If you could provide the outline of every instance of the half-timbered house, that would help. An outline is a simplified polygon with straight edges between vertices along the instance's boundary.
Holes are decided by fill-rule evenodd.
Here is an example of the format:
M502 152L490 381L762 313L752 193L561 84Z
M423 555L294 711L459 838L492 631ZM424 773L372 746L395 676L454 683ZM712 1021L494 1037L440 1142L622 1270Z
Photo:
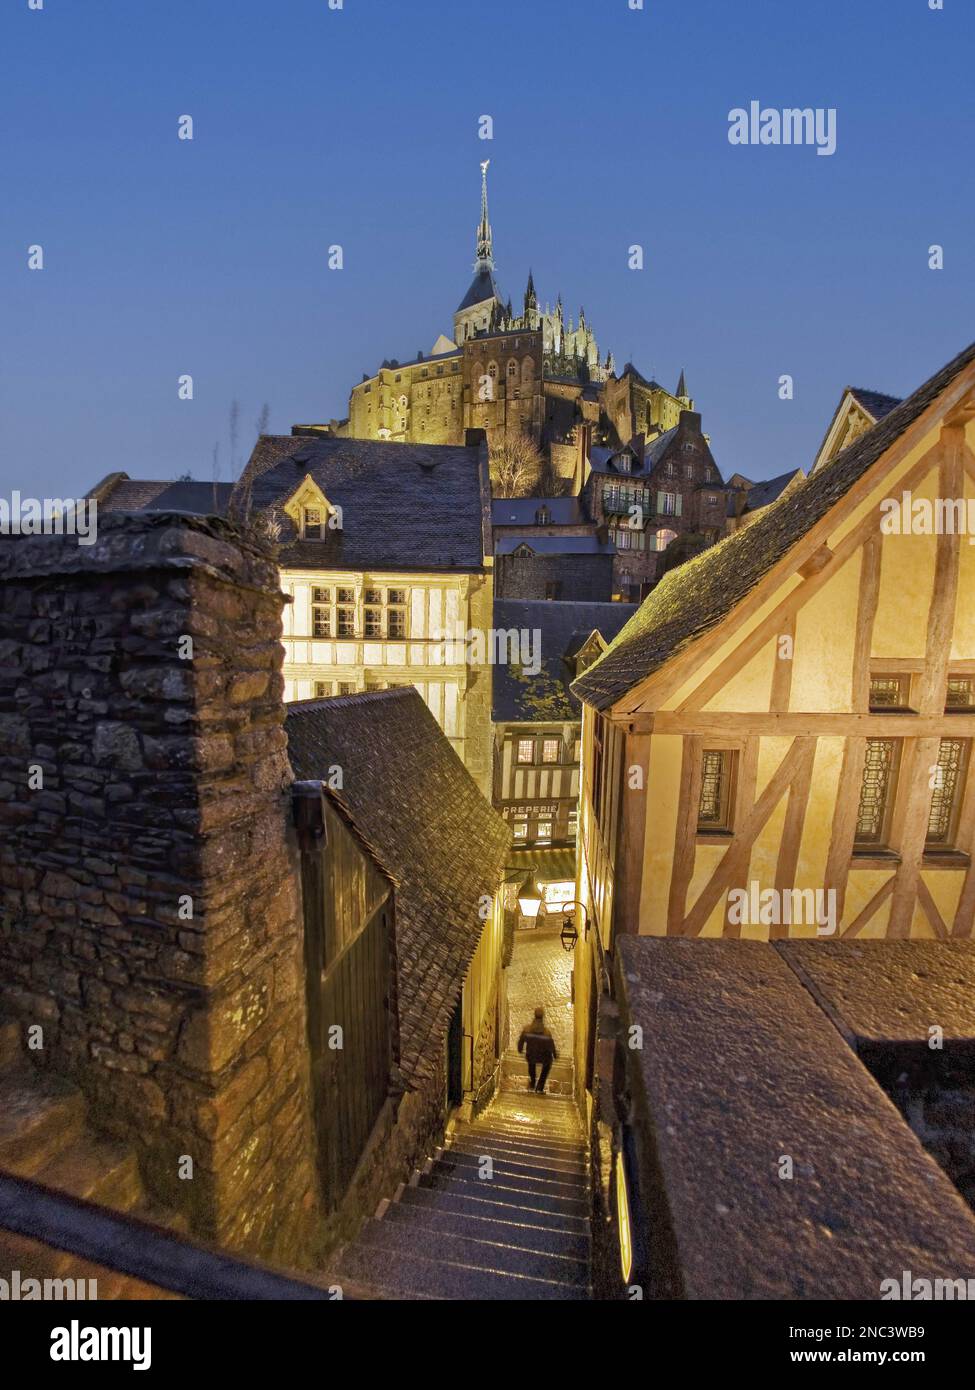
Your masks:
M577 959L577 1018L587 1019L587 991L600 955L620 932L688 937L971 937L975 904L975 545L975 344L748 525L665 578L605 653L573 685L585 703L578 895L589 909L594 960Z

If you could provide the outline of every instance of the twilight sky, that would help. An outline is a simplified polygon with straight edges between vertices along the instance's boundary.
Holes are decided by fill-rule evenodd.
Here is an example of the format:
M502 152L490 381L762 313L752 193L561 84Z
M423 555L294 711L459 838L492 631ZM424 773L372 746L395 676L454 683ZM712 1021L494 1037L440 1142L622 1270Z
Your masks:
M349 388L387 356L406 360L446 331L471 278L481 159L488 157L498 283L519 306L530 265L542 303L561 292L568 313L584 305L601 347L673 389L682 366L722 471L764 478L810 462L845 383L906 394L975 336L974 7L969 1L872 0L645 0L642 12L622 0L346 0L338 12L324 0L42 0L5 0L0 15L0 495L73 496L116 468L138 477L209 476L217 440L223 480L231 474L229 403L240 401L239 468L266 400L273 431L346 413ZM756 100L769 107L836 107L837 153L824 158L808 147L735 147L728 143L728 112ZM644 272L627 269L627 247L644 245ZM327 246L343 245L345 269L327 269ZM44 270L27 270L27 247L43 245ZM930 244L945 246L945 270L928 269ZM778 399L780 374L794 375L795 400ZM194 400L177 399L181 374L193 374ZM494 140L477 139L480 115L494 117ZM194 119L193 142L176 139L182 114Z

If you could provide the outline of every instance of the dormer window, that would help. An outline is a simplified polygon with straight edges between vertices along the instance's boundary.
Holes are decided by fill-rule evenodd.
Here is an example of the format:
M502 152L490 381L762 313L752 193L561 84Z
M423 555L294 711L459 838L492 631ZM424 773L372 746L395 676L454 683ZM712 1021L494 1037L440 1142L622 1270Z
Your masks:
M631 470L631 460L629 456L621 456L617 462L618 471L622 473L629 473Z
M534 553L531 547L526 544L521 544L513 552L516 557L523 558L533 557Z
M550 524L551 520L551 514L549 508L544 505L537 509L535 515L535 521L537 525L542 526Z
M304 539L313 539L320 540L324 538L324 519L321 507L303 507L302 520L302 534Z

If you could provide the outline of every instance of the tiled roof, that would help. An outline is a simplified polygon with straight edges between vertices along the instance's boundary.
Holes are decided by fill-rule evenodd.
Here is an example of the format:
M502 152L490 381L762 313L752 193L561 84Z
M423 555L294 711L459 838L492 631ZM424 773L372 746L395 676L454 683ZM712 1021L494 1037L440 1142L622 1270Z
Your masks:
M201 515L226 515L233 484L188 480L132 480L124 472L105 479L92 490L89 496L98 494L98 507L101 512L131 511L176 512L183 511Z
M343 769L343 790L330 792L394 882L399 996L400 1066L413 1087L436 1074L449 1021L486 922L479 915L481 898L495 894L509 847L511 831L482 795L415 688L400 689L290 704L285 708L291 765L298 779L322 780L335 765Z
M579 498L575 496L531 497L507 499L495 499L492 503L492 522L495 527L519 526L532 528L536 526L536 512L543 507L548 509L551 525L576 525L588 523L589 519L583 509Z
M536 676L524 674L521 669L497 664L493 669L493 718L495 722L508 721L533 722L552 720L577 720L580 716L580 702L569 690L576 668L564 659L573 656L596 630L608 643L636 611L636 605L617 603L586 603L563 601L495 599L494 626L497 631L528 632L531 645L535 643L534 632L539 631L540 669Z
M383 441L262 435L234 491L231 506L234 515L246 504L248 487L253 511L276 509L281 524L280 559L281 567L352 570L472 571L482 569L490 522L486 451L474 447L407 444ZM325 541L298 540L292 522L280 509L309 474L332 505L342 508L342 530L328 531Z
M605 654L574 683L573 692L598 709L606 709L635 685L717 625L829 510L975 358L973 343L833 460L828 467L815 470L802 484L750 524L664 576Z

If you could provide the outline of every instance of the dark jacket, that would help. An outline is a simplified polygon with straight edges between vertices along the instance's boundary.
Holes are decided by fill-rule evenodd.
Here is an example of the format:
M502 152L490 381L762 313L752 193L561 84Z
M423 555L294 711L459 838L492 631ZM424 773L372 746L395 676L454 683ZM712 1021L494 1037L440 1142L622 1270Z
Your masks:
M553 1061L558 1055L552 1034L542 1025L532 1024L523 1029L518 1042L518 1052L524 1051L528 1062L534 1064L542 1064Z

